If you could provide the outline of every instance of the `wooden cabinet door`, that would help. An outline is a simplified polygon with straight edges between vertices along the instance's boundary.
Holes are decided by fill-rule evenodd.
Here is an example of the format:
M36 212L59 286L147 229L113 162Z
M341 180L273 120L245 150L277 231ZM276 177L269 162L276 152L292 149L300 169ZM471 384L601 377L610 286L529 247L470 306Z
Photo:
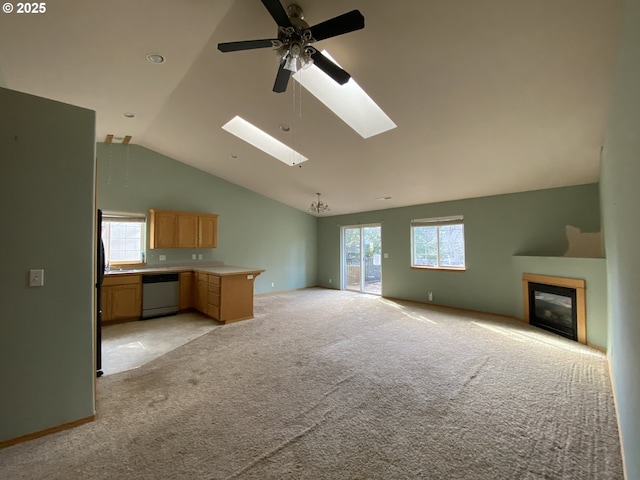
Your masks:
M101 308L102 312L101 321L103 322L108 321L112 319L111 309L112 299L112 287L107 286L101 288Z
M177 248L198 248L198 236L199 218L197 214L182 213L177 214Z
M208 286L207 275L199 273L194 276L197 280L196 283L195 308L202 313L207 314L208 296Z
M151 210L151 219L152 227L150 243L150 248L173 248L177 247L178 238L177 237L177 223L178 217L176 212L166 211L155 211Z
M217 248L217 215L202 215L198 217L199 243L200 248Z
M111 320L118 320L135 318L139 318L142 312L141 297L141 284L124 284L111 287L112 291L111 296Z
M179 310L186 310L192 308L192 272L181 272L179 276Z
M220 319L226 323L246 319L253 318L254 280L254 276L242 274L221 277L221 292Z

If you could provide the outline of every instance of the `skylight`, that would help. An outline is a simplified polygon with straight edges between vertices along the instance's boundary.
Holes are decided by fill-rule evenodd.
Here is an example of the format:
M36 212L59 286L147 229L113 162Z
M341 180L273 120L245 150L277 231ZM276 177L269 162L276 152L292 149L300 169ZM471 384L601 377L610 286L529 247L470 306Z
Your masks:
M290 166L297 165L309 159L307 158L245 120L238 116L235 117L222 126L223 129L277 159Z
M309 68L300 70L292 77L297 81L353 129L365 139L396 128L396 124L383 111L352 78L344 85L340 85L314 65ZM322 54L336 64L340 66L324 49Z

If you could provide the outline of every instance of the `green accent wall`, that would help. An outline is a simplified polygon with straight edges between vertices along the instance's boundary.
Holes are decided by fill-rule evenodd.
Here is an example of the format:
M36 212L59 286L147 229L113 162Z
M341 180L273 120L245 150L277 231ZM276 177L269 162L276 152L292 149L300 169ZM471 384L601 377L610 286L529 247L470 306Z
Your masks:
M3 207L0 258L2 285L0 292L0 389L0 441L11 439L94 415L94 388L95 368L93 352L94 324L94 237L95 112L18 92L0 88L0 203ZM44 269L44 287L28 287L29 269Z
M382 259L382 296L425 302L429 291L433 292L433 303L523 318L522 285L517 279L521 265L513 259L519 256L562 257L569 247L566 231L566 225L577 227L584 233L600 232L599 188L597 184L578 186L429 204L321 218L318 225L318 284L327 287L340 288L340 226L382 222L382 251L389 256ZM466 272L410 269L411 257L410 223L411 219L450 216L463 214L465 227ZM606 343L606 319L600 318L593 342L604 347ZM603 269L596 269L595 276L604 275Z
M609 355L625 463L626 479L640 479L640 366L640 191L638 187L640 180L640 98L638 87L640 83L640 0L625 0L624 23L614 84L613 99L601 164L602 207L608 272L609 300Z
M218 214L218 247L214 249L147 249L146 261L150 265L190 264L196 265L219 260L227 264L267 270L255 280L255 293L262 293L308 287L316 285L317 241L317 221L315 217L184 164L141 146L99 143L97 147L98 184L97 189L98 207L104 210L147 214L151 208ZM159 255L165 255L167 260L160 262ZM197 260L191 259L195 253Z

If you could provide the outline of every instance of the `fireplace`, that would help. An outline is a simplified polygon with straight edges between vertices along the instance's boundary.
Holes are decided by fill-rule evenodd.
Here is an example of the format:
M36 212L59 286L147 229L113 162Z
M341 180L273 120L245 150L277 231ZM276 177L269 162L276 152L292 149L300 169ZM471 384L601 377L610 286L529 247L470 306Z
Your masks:
M576 301L576 290L571 288L529 282L529 323L531 324L577 341L577 322Z
M523 279L524 313L525 319L528 323L563 336L570 339L586 344L585 286L585 280L529 274L524 273Z

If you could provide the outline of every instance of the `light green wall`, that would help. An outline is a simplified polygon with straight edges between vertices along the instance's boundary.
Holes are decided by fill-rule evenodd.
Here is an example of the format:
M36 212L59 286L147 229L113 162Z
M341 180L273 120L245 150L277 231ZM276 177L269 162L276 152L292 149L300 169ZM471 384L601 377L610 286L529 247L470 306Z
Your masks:
M218 249L185 249L147 250L147 261L149 265L204 263L208 261L222 261L228 264L267 270L255 281L255 293L261 293L314 286L316 282L317 234L317 221L315 217L193 168L141 146L99 143L98 148L98 205L102 210L147 213L150 208L212 213L218 214ZM194 262L191 256L203 254L203 260ZM166 255L166 261L159 262L159 254Z
M640 191L638 187L640 180L640 98L638 87L640 83L640 0L626 0L624 15L625 21L615 79L613 100L601 166L602 205L606 253L608 261L609 314L610 321L609 338L609 356L625 459L626 479L640 479L640 397Z
M382 222L382 249L389 257L382 260L383 296L419 301L427 301L427 291L433 291L433 303L514 316L522 318L522 301L521 284L514 281L513 255L563 256L569 246L565 231L566 224L578 227L583 232L598 232L600 228L599 193L597 184L579 186L422 205L339 216L320 218L318 238L319 245L318 284L328 287L338 287L340 271L340 225L364 224ZM411 219L447 216L464 214L466 258L467 268L465 272L410 269L410 223Z
M94 183L95 161L95 112L0 88L0 200L3 223L0 253L2 285L0 292L0 413L0 441L13 438L90 416L94 414L94 387L95 367L93 359L94 289ZM28 288L29 269L44 269L44 287Z

